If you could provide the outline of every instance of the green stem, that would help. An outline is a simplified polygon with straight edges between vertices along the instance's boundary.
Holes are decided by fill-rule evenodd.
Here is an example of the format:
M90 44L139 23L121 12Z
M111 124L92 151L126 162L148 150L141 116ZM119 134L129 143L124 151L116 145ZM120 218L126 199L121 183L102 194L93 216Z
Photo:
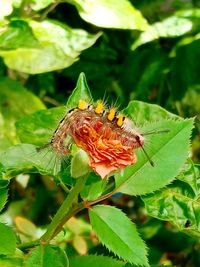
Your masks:
M18 245L18 249L22 250L23 251L30 248L34 247L40 244L41 242L38 240L30 242L27 243L21 244Z
M83 176L83 177L78 178L76 183L75 185L69 193L67 197L64 201L60 208L58 210L55 216L54 216L45 233L41 238L41 241L47 243L54 237L55 237L58 232L62 229L62 227L66 221L76 213L84 207L76 202L78 202L78 196L81 191L83 188L87 178L87 176Z

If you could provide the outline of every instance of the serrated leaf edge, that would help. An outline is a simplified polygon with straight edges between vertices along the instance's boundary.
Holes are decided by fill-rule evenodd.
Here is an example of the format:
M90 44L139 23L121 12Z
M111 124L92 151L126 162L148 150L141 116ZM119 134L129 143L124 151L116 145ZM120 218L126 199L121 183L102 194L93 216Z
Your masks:
M111 252L118 257L118 258L123 260L132 264L135 264L137 266L144 266L148 267L150 265L143 265L133 262L129 261L125 259L121 256L114 252L110 247L111 246L107 246L101 239L97 234L95 230L95 232L96 234L101 243ZM121 211L124 216L133 224L136 226L131 220L121 209L114 207L110 206L110 208L116 209ZM148 247L147 247L145 242L144 241L140 236L139 232L137 231L138 235L141 238L143 242L143 244L145 248L145 254L146 258L148 254L147 251ZM124 243L124 240L119 237L119 239L121 239ZM137 255L135 256L141 260ZM104 222L101 218L101 217L97 216L103 221ZM129 246L125 245L129 248L130 250ZM105 205L100 205L103 206L107 206ZM96 212L95 215L97 215ZM114 234L116 234L115 231ZM136 229L137 230L137 227ZM148 258L147 259L148 261Z

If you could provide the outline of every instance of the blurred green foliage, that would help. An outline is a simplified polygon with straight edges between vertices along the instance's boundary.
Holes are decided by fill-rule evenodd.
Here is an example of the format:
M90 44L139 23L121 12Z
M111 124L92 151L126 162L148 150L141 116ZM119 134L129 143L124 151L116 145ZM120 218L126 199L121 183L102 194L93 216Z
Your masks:
M152 267L161 265L195 267L200 265L200 245L199 240L200 226L200 173L198 165L189 160L183 165L187 156L188 141L185 136L191 129L192 120L176 121L179 116L183 118L196 116L196 126L192 134L190 156L194 162L198 162L200 158L200 36L200 3L196 0L140 0L60 0L1 0L0 5L0 211L0 230L6 236L0 236L0 266L11 267L25 266L68 266L68 256L70 266L104 266L108 267L121 266L134 266L122 261L99 244L88 222L88 218L85 212L80 213L82 218L73 218L65 224L63 229L50 245L43 247L39 246L29 251L22 245L38 239L44 232L52 216L64 200L66 194L65 189L74 185L69 168L65 169L61 176L51 177L56 164L60 165L57 172L62 168L61 162L50 161L51 154L44 152L38 157L36 147L47 143L65 111L65 107L59 107L67 103L69 108L74 107L78 98L83 97L90 101L91 96L85 80L79 80L78 91L67 101L81 72L85 72L94 100L105 98L108 103L116 105L132 118L141 129L169 128L171 137L153 135L145 150L152 156L151 144L155 143L160 164L156 170L150 173L145 159L140 160L140 167L132 166L115 176L117 185L125 181L121 191L130 195L149 193L141 198L121 195L114 196L104 203L118 206L139 226L139 230L149 249L149 262ZM87 182L80 196L84 199L93 200L99 197L106 187L106 183L93 174ZM103 243L105 242L98 224L92 223ZM89 213L96 221L99 212L97 206ZM158 191L152 192L171 182L175 174L177 179L168 186ZM117 248L111 238L110 246L116 254ZM114 229L111 219L104 227ZM174 120L159 123L155 122L162 118ZM8 225L15 226L17 239ZM135 181L132 176L133 171L138 177ZM92 254L85 258L76 255ZM155 121L151 126L147 125L149 120ZM7 190L8 180L13 177ZM43 256L43 261L34 265ZM167 154L164 153L165 141ZM111 186L115 179L111 178Z

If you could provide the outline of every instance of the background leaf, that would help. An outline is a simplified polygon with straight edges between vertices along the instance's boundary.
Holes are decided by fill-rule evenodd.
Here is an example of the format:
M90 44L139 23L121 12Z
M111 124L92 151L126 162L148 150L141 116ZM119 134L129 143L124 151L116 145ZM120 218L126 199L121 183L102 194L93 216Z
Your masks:
M101 242L110 250L125 260L135 264L135 265L148 266L146 255L147 254L146 247L143 241L140 237L137 231L135 226L121 211L116 208L110 206L100 205L92 207L89 211L90 220L93 228Z
M26 115L39 109L44 109L45 107L44 105L35 95L28 91L16 81L6 78L0 78L0 123L1 128L0 139L0 144L4 144L0 148L0 152L5 151L5 149L11 145L16 143L17 141L15 123L16 121ZM22 97L23 94L23 99Z
M182 35L192 30L193 24L191 20L187 18L183 18L175 16L172 16L167 18L161 22L157 22L151 25L145 32L141 33L139 37L134 43L132 46L132 51L141 45L159 38L163 37L167 38L172 37L177 37Z
M101 34L92 35L83 30L73 29L64 25L62 25L52 21L48 21L38 22L31 20L27 20L28 24L32 30L34 35L38 41L40 45L36 44L34 47L29 48L29 47L20 46L16 49L6 50L0 49L0 54L3 58L7 66L12 69L27 73L33 74L46 72L60 69L68 67L76 61L81 51L91 46L98 38ZM11 46L14 41L12 39L16 39L15 35L17 35L17 28L13 38L13 33L10 39L11 44L6 43ZM20 20L14 23L18 23L18 27L24 22ZM27 36L29 33L29 29L26 30L23 28ZM10 34L5 32L2 34Z
M128 0L101 0L97 1L93 0L76 0L72 2L78 10L81 17L88 22L100 27L110 28L131 29L143 30L146 29L148 24L146 20L139 11L134 8ZM102 17L104 18L102 21Z
M54 3L54 0L34 0L32 1L31 2L31 7L33 10L38 11L45 8L51 4Z
M20 20L13 20L7 26L6 31L4 30L0 35L0 50L7 50L16 49L21 47L32 48L40 48L40 44L39 42L34 35L31 28L26 21Z
M0 254L7 255L13 254L15 250L16 246L16 238L14 233L12 229L8 226L2 223L0 223L0 231L1 235L0 242Z

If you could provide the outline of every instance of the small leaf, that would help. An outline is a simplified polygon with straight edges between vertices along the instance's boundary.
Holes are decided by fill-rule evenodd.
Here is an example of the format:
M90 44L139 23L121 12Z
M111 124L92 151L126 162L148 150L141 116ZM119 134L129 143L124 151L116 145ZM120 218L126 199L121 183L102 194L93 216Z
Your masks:
M51 267L49 266L58 267L68 267L68 260L66 256L65 252L58 247L50 245L47 245L43 246L41 245L36 248L32 250L28 258L24 264L23 267Z
M91 93L84 73L80 73L76 86L76 87L73 91L69 98L68 97L67 106L68 108L72 108L77 107L78 103L79 100L82 99L90 103L92 99Z
M88 22L100 27L110 28L127 29L145 30L147 28L148 24L146 20L142 15L139 10L135 9L128 0L97 0L99 1L93 0L76 0L71 2L76 6L81 17Z
M16 246L16 238L14 233L12 229L8 226L2 223L0 223L0 231L1 235L0 240L0 254L7 255L13 254L15 250Z
M89 212L90 219L92 226L101 242L110 250L125 260L140 266L149 266L146 255L147 254L146 247L143 241L140 237L137 231L135 226L121 211L114 207L103 205L97 205L90 209Z
M107 180L105 179L102 180L99 176L94 173L91 173L88 178L84 187L83 192L82 190L81 195L82 199L90 201L94 200L101 196L101 195L105 188L107 183Z
M78 256L70 259L70 267L79 267L77 266L86 267L92 266L95 267L125 267L125 265L126 263L119 261L110 257L102 256L90 255L88 256Z

